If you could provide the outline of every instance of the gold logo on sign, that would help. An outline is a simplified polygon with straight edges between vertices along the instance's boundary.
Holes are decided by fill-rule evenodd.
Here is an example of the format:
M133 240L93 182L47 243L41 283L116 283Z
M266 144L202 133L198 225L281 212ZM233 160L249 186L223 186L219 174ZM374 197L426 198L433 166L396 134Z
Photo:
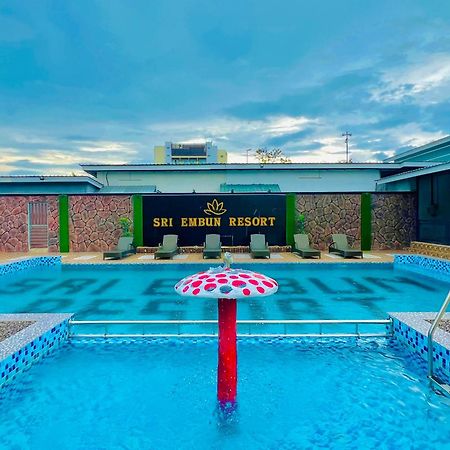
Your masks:
M210 215L214 215L219 216L223 214L227 211L224 207L223 202L219 202L216 198L211 202L207 202L207 207L208 208L204 209L205 214Z

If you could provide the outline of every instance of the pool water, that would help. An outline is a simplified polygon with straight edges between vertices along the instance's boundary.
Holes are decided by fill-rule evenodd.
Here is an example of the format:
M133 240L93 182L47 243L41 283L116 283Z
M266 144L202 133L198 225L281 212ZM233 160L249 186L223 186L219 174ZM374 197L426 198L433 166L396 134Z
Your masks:
M426 382L424 363L408 354L394 342L383 339L369 340L296 341L292 340L244 340L239 342L239 371L238 404L236 411L228 416L219 414L215 398L217 349L215 340L160 340L134 341L71 342L20 376L20 380L0 390L0 447L11 449L46 449L51 448L72 449L263 449L333 448L338 449L438 449L450 448L450 401L430 390Z
M173 287L182 277L205 269L206 265L194 264L141 265L67 265L37 268L3 276L0 285L0 313L36 312L73 312L79 320L95 319L100 320L208 320L217 318L217 306L215 300L181 297L174 292ZM240 300L238 308L238 318L251 320L276 319L382 319L391 311L437 311L449 290L450 283L396 268L391 264L363 264L240 264L239 267L259 271L279 281L279 292L273 297Z

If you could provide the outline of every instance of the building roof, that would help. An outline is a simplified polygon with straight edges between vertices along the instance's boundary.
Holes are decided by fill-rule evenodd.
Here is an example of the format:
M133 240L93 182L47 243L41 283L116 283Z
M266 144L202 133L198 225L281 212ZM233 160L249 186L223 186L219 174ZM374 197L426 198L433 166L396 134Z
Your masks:
M232 184L222 183L220 186L220 192L228 193L232 192L236 193L259 192L282 192L278 184Z
M105 186L101 188L98 192L100 194L139 194L156 193L156 185L126 186L118 185L113 186Z
M420 158L421 161L436 161L438 157L442 159L442 156L436 156L436 152L438 151L446 153L445 151L449 152L448 153L448 161L450 161L450 136L448 136L443 138L409 150L388 158L383 161L390 163L394 162L399 163L405 162L412 158Z
M418 177L426 175L438 173L448 171L450 171L450 162L444 162L446 163L437 164L432 166L426 167L421 168L389 176L376 180L377 185L384 184Z
M91 176L70 176L48 175L12 175L8 176L0 176L0 183L6 183L4 184L13 183L85 183L90 184L98 188L103 187L103 184Z
M428 162L408 162L401 163L387 163L383 162L375 163L285 163L265 164L253 163L249 164L245 163L223 163L189 164L184 165L172 164L79 164L84 171L95 176L97 172L120 171L152 171L156 172L165 171L206 171L215 170L219 171L230 170L259 170L263 169L278 170L325 170L329 169L340 170L371 169L392 169L415 168L427 166L433 164Z

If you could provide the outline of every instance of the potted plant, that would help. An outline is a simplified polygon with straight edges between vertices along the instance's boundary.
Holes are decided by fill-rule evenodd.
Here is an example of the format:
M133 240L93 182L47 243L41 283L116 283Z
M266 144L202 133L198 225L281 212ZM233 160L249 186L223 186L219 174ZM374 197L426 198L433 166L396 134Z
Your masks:
M295 222L296 226L296 233L300 234L304 234L305 232L305 215L301 213L297 213Z
M119 223L122 229L122 237L131 237L132 235L131 229L132 225L132 224L131 220L127 217L122 217L119 219Z

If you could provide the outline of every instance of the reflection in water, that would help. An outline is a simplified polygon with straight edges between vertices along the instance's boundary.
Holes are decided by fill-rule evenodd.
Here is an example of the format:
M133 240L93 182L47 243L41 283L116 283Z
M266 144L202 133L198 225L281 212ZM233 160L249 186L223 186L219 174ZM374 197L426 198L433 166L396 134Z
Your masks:
M40 298L35 301L26 304L22 306L18 307L17 312L57 312L68 312L74 310L76 307L75 302L71 299L64 297L58 298Z
M303 317L306 313L314 317L321 317L323 312L322 307L317 301L311 298L303 297L299 297L297 298L282 298L277 301L280 310L286 318L299 317Z
M130 299L119 298L121 299L96 299L91 302L88 307L78 312L80 316L98 317L111 316L118 316L122 315L124 310L126 310L126 305L131 303L134 300Z
M217 425L217 429L220 434L220 439L229 436L236 435L240 433L239 418L239 413L238 402L233 403L221 404L218 401L217 404L214 416L215 416Z
M79 319L87 319L212 320L217 319L217 302L212 299L177 297L173 288L177 281L188 274L205 269L197 266L160 266L154 267L97 266L85 267L63 267L60 271L44 268L3 276L0 288L0 312L74 312ZM259 270L278 281L280 286L278 293L271 297L242 299L237 307L239 320L302 319L360 319L385 318L388 311L409 311L430 310L439 306L448 289L448 283L420 275L393 269L391 265L366 264L363 268L353 266L301 265L262 265Z

